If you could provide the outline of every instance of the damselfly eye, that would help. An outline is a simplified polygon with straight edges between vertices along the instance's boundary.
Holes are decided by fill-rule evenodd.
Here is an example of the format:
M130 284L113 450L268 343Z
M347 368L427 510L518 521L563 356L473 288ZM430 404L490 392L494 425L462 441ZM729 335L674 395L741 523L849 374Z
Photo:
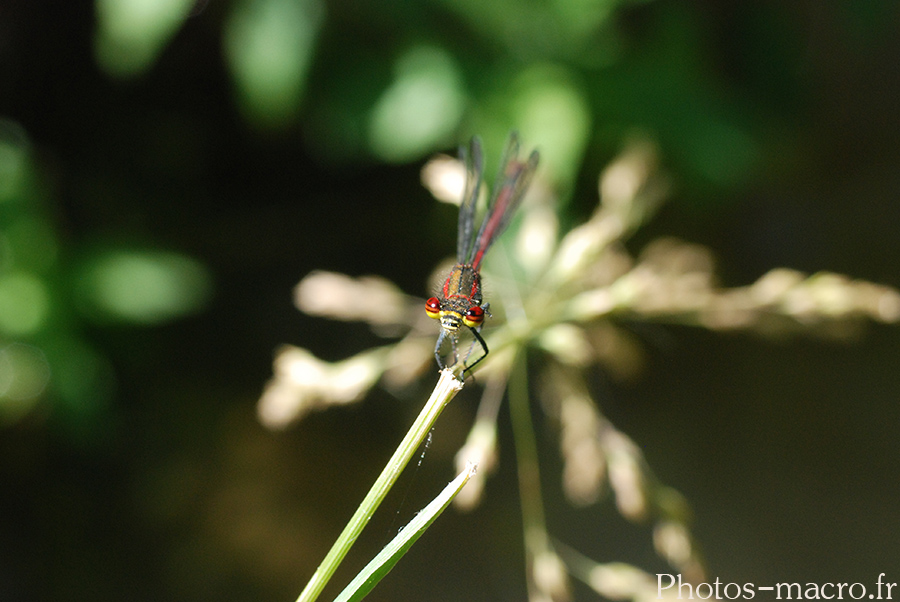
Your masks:
M441 305L439 300L435 297L431 297L426 301L425 308L426 313L430 318L438 319L440 316Z
M476 327L482 323L484 319L485 313L483 308L479 306L473 306L467 310L463 318L463 321L465 325L472 328Z

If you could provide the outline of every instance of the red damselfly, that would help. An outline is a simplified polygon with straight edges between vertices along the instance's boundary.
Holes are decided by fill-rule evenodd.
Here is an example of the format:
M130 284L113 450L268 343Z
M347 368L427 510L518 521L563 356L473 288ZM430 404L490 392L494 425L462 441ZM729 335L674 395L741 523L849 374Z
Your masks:
M426 314L435 319L440 319L441 331L435 346L435 356L440 369L457 364L458 358L457 345L461 324L469 328L484 354L463 370L468 371L487 356L489 349L480 333L489 304L483 303L480 270L486 252L507 226L526 191L538 164L539 156L535 149L524 162L518 159L519 145L517 134L513 133L509 139L500 165L500 169L479 230L475 231L476 207L482 184L483 160L480 140L476 137L472 139L468 153L464 147L460 149L460 155L466 167L466 181L459 213L457 249L457 263L450 272L438 296L426 300ZM452 362L446 364L440 350L448 338L452 348Z

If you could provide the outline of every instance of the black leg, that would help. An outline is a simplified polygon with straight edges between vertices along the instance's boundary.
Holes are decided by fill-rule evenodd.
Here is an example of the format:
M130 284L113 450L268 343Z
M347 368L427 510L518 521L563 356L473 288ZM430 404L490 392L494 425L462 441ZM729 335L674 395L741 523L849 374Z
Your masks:
M467 372L471 371L478 363L485 359L489 353L489 349L484 339L480 334L480 329L470 328L476 340L480 345L484 353L471 364L464 368L463 375Z

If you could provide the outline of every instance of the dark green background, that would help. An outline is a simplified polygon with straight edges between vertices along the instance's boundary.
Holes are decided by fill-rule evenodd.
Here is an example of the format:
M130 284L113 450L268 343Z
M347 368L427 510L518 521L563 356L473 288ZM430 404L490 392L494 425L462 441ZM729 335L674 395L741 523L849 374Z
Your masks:
M64 266L98 245L170 249L201 261L213 276L214 294L200 314L154 327L104 323L83 316L73 328L111 362L116 388L106 404L84 412L55 405L52 398L0 432L0 600L293 600L416 413L423 388L400 401L377 389L363 404L315 415L283 434L267 432L255 420L255 405L279 343L299 344L328 359L346 357L377 341L362 327L303 317L291 305L291 286L312 269L384 275L412 294L425 295L430 269L454 250L454 211L434 203L418 181L425 156L403 165L385 165L367 153L364 141L327 130L315 110L326 106L352 127L383 88L397 53L415 41L440 45L460 60L474 107L487 77L505 63L553 61L578 74L593 120L586 157L563 218L571 224L587 216L596 202L596 176L634 127L655 137L676 184L671 201L633 241L634 250L658 235L672 235L713 247L726 285L748 284L773 267L834 271L899 287L897 226L900 213L900 6L893 2L655 2L623 4L596 40L600 47L614 31L622 52L612 64L592 65L570 49L557 52L533 26L519 53L474 25L478 17L440 2L328 2L302 109L295 121L267 131L248 124L237 109L219 38L229 2L211 2L189 19L146 75L126 82L103 74L92 57L93 9L89 3L9 0L0 5L0 115L23 126L51 195L46 210L59 237ZM593 385L605 413L640 445L658 478L682 491L695 509L695 530L714 578L741 583L856 581L871 586L880 572L900 583L899 335L894 327L876 326L849 344L809 339L771 341L681 327L632 325L647 347L647 368L637 381L622 385L598 375ZM524 600L526 595L512 447L506 412L501 413L501 465L482 507L470 516L448 512L372 596L372 600ZM652 552L649 529L624 523L610 502L574 511L561 499L553 425L538 419L549 526L555 535L599 561L627 560L651 572L670 572ZM343 584L451 475L450 461L470 426L477 396L468 387L442 418L422 467L386 504L337 578ZM744 158L715 135L724 122L752 141L753 156ZM507 5L512 20L554 5L526 1ZM63 268L60 299L75 285ZM576 589L577 600L596 599L588 590Z

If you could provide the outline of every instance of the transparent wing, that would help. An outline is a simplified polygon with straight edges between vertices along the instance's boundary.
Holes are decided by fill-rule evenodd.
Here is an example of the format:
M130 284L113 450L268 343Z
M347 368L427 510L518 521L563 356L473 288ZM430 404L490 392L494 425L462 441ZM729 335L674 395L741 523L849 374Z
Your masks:
M475 247L475 226L476 206L481 187L483 170L483 158L481 144L479 137L475 137L471 140L469 153L464 147L460 147L460 157L466 167L466 180L463 199L460 205L458 228L457 262L461 264L467 264L471 263Z
M474 242L471 263L477 271L485 254L494 241L499 237L508 225L523 197L530 183L539 161L539 155L536 150L531 153L526 161L522 162L518 158L519 144L517 132L512 132L500 165L500 170L490 198L484 219Z

